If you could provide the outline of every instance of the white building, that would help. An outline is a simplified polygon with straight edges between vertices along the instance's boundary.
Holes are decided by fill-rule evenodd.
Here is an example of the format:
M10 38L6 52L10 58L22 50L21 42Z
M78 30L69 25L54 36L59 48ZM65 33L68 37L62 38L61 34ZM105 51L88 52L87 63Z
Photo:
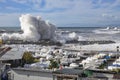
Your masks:
M9 77L10 75L11 80L53 80L52 73L52 71L44 70L37 69L25 68L16 68L12 69L9 73Z

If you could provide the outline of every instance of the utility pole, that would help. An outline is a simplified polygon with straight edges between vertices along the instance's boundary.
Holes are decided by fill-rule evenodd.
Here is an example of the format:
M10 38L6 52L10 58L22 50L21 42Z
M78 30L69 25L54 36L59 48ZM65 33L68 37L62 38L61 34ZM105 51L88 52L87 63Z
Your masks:
M119 50L119 46L116 47L117 51L116 58L117 60Z
M119 52L119 46L115 47L117 48L117 52Z

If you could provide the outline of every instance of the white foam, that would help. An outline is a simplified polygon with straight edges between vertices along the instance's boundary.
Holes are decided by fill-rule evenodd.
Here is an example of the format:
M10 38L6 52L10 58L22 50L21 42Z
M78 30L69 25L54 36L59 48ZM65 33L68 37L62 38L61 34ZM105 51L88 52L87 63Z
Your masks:
M83 36L78 36L78 41L85 41L87 39L83 37L81 37Z
M56 27L52 24L47 21L43 20L40 16L33 16L29 14L23 14L25 15L21 15L20 19L19 17L20 22L21 30L24 32L20 34L21 33L15 33L9 34L11 33L7 34L9 33L3 33L1 37L3 40L17 40L32 41L37 41L43 39L48 39L61 42L61 43L65 43L67 41L76 40L80 41L83 40L83 37L74 32L70 33L68 33L70 31L66 31L67 35L63 35L62 33L57 34L55 31L56 31Z
M118 30L117 26L116 28L115 26L113 30Z
M39 16L36 17L29 14L24 14L26 15L21 15L20 19L19 17L21 28L21 30L24 32L21 34L15 33L11 34L7 34L7 33L2 34L2 39L5 40L13 39L16 40L17 39L18 40L22 40L20 39L27 41L37 41L41 39L50 39L50 40L54 39L56 27L52 24L47 21L44 20Z
M109 27L108 27L104 30L109 30L111 28Z
M78 35L74 32L70 33L69 34L69 38L72 40L78 40Z
M82 41L87 40L85 38L80 35L76 34L78 33L73 32L71 33L69 33L65 35L61 33L57 34L57 38L56 36L57 39L56 40L64 44L65 43L67 42L65 41L72 41L77 40L78 41Z
M106 29L102 29L94 30L93 32L97 34L115 34L120 33L120 30L115 27L114 29L110 29L108 26Z

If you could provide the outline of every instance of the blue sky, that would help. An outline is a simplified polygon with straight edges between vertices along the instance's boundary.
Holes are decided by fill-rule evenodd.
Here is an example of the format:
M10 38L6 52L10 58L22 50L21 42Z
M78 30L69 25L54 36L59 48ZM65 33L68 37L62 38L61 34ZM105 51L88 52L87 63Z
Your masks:
M37 15L42 16L42 18L48 20L53 23L57 26L60 27L60 26L65 27L73 26L80 27L92 27L109 26L120 26L120 0L0 0L0 26L18 26L20 25L19 20L20 15L23 14L31 14L36 16Z

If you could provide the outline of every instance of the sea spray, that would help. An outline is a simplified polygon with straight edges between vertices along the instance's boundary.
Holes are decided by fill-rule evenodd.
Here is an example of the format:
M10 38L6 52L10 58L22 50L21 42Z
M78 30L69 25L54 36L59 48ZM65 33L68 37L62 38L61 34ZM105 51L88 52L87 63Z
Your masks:
M53 40L55 36L55 33L56 27L52 24L47 21L44 20L39 16L36 17L29 14L23 14L25 15L21 15L20 19L19 17L21 28L21 29L23 32L22 34L16 33L10 34L6 33L2 34L1 38L4 40L18 40L33 41L37 41L43 39L48 39Z
M69 38L72 40L78 40L78 35L74 32L70 33L69 34Z
M65 41L83 40L83 36L82 38L79 34L78 36L77 33L73 32L66 35L67 36L63 35L61 34L63 33L56 33L57 28L51 23L42 19L40 16L33 16L29 14L23 14L25 15L21 15L21 17L19 19L22 32L23 33L3 33L1 37L3 40L20 40L27 41L31 41L35 42L41 40L46 40L44 39L51 40L57 42L63 43L63 44L67 42Z
M93 30L94 33L99 34L116 34L120 33L120 29L119 29L116 27L112 28L108 27L105 29L99 29Z

